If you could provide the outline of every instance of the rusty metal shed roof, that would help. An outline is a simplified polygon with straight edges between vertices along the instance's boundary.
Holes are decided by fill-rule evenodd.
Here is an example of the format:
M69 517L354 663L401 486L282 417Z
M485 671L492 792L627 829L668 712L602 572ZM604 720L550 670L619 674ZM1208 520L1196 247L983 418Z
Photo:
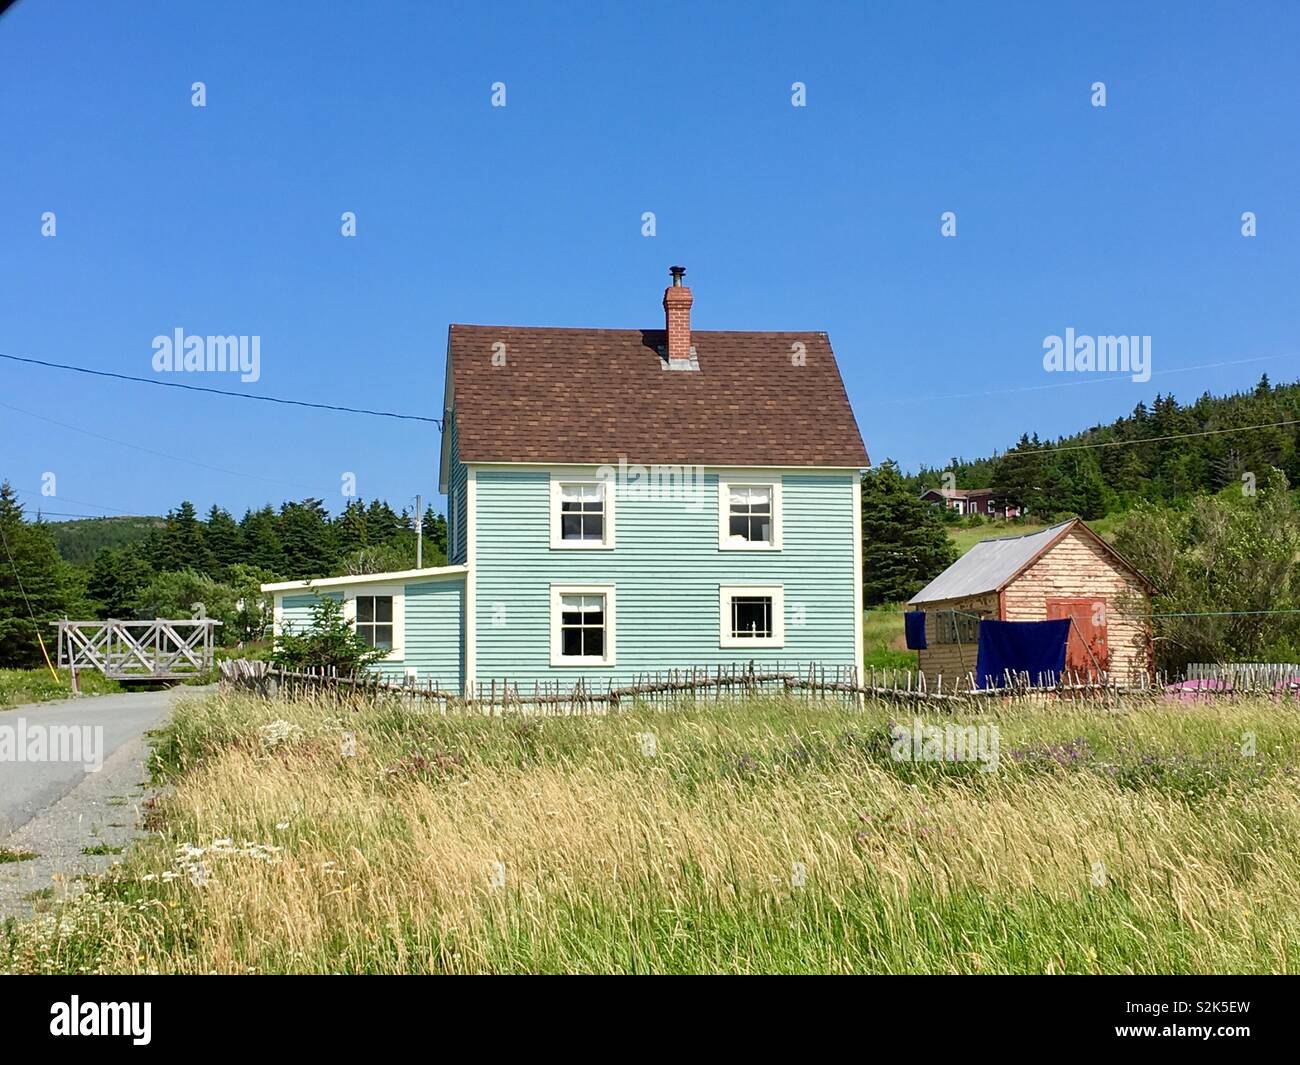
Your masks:
M981 541L935 578L909 601L910 605L963 598L997 591L1079 520L1072 519L1034 533Z

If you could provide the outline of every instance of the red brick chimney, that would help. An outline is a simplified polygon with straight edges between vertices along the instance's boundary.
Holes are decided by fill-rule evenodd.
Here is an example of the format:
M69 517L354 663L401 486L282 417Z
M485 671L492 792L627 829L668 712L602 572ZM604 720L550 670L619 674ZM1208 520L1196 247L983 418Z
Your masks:
M670 361L688 361L691 356L691 334L690 313L693 300L691 289L681 282L686 268L674 265L670 270L672 285L666 289L663 300L666 317L666 346L667 356Z

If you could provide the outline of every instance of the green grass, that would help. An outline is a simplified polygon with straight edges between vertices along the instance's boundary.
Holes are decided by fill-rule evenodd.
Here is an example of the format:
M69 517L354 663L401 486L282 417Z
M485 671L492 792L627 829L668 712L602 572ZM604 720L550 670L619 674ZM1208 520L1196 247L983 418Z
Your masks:
M275 701L215 695L182 703L158 743L154 770L166 793L149 808L150 832L111 873L87 880L86 891L0 933L0 971L31 972L886 972L990 973L1293 972L1300 969L1300 720L1293 705L1265 699L1190 707L1156 701L1103 708L1050 702L993 703L924 715L927 721L997 726L1001 757L994 773L967 762L916 763L891 757L889 723L912 712L886 704L852 707L772 697L576 718L443 716L389 702L344 709L317 700ZM342 732L355 733L355 756L340 754ZM644 733L656 735L654 756L645 755ZM1247 732L1257 754L1241 754Z
M15 706L71 697L71 678L68 670L58 670L59 682L55 681L47 668L25 670L11 669L0 669L0 710L10 709ZM78 681L81 692L89 695L108 694L123 691L122 686L115 681L105 678L95 670L78 673Z
M868 667L895 669L915 669L917 662L916 652L906 650L903 617L903 607L899 605L885 605L864 611L864 665Z
M959 555L963 555L982 540L1027 535L1044 530L1049 524L1029 519L1023 522L996 520L969 527L963 524L948 525L947 530L949 538L958 549ZM1088 527L1108 541L1112 540L1117 526L1123 519L1123 515L1116 514L1087 522Z
M100 856L121 854L124 848L120 846L112 846L105 844L97 844L83 848L82 853L88 856Z
M0 864L15 863L34 859L39 856L33 852L25 851L17 851L6 848L0 847Z

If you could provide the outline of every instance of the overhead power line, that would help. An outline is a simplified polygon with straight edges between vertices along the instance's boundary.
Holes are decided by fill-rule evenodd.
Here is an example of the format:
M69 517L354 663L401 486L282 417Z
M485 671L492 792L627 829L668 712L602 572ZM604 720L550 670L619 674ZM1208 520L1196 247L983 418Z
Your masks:
M74 432L167 460L233 476L312 491L311 486L275 478L237 471L142 446L108 436L9 404L0 402L0 408L8 409L35 419L49 423Z
M1089 376L1078 374L1069 379L1049 383L934 395L920 395L864 400L862 405L874 406L988 397L1051 390L1088 385L1135 383L1129 373L1117 372L1106 376ZM1170 368L1152 371L1150 377L1184 373L1229 367L1300 356L1300 351Z
M1029 455L1107 447L1135 445L1256 430L1300 425L1300 419L1291 419L1278 422L1236 427L1122 440L1104 441L1084 444L1064 445L1025 450L1011 449L1003 455Z
M425 416L320 403L281 397L267 396L122 374L56 362L0 353L0 358L12 361L113 379L186 390L262 402L386 418L431 423L442 427L442 420Z

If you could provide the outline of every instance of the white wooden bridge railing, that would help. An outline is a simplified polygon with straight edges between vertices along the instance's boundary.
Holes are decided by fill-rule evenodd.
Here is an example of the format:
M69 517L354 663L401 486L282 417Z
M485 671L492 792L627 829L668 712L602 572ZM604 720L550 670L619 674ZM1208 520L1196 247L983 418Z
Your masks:
M128 621L74 621L65 619L56 623L59 631L59 665L75 672L94 668L113 680L161 680L186 679L213 669L215 628L222 623L211 619Z

